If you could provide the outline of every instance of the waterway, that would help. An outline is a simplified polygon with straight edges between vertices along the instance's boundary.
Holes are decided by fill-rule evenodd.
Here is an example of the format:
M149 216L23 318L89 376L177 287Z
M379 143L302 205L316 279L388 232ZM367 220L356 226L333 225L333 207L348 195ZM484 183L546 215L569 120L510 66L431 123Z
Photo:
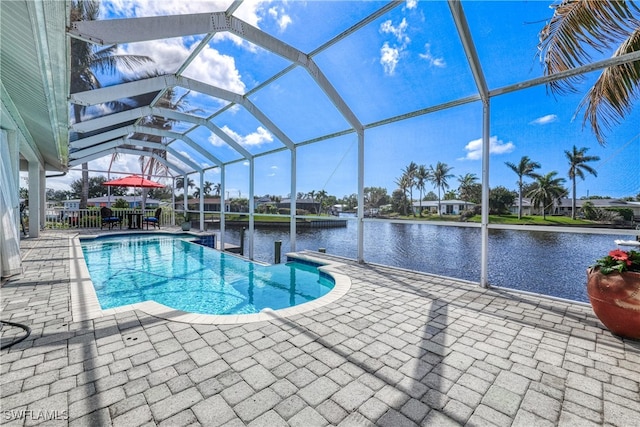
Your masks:
M614 239L629 239L629 236L504 230L489 230L489 285L516 289L584 302L588 302L585 285L587 267L616 247ZM364 232L364 261L478 282L480 278L480 264L481 236L479 228L373 222L366 222ZM324 247L327 253L357 259L357 223L349 220L346 228L311 229L299 230L296 241L296 250L316 250ZM254 259L270 263L274 262L274 241L282 240L282 255L290 251L288 229L256 229L254 240ZM238 244L240 237L240 229L227 229L226 242Z

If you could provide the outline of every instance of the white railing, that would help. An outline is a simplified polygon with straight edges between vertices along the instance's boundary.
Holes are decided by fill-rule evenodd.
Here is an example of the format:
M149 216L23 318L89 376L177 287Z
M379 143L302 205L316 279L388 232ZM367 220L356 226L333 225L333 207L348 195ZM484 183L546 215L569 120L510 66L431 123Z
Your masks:
M102 224L102 219L99 208L78 209L48 208L45 214L45 228L54 229L85 228L100 228ZM122 227L129 227L129 221L133 221L133 214L137 214L140 218L154 217L156 208L145 209L143 213L140 209L125 208L121 209L117 208L111 208L112 215L122 219ZM164 226L173 225L173 211L163 208L160 217L160 227ZM28 213L26 210L23 214L23 220L28 222Z

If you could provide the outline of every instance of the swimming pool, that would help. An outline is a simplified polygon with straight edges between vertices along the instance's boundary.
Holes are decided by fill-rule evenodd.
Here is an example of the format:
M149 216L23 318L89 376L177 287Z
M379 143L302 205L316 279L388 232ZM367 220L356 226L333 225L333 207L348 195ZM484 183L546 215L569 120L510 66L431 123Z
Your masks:
M245 314L258 313L267 308L275 310L294 306L316 300L330 292L336 284L330 275L318 270L318 264L294 260L285 264L265 265L252 262L193 243L194 236L188 235L148 234L80 239L83 255L101 307L107 309L148 301L154 301L176 310L202 314Z

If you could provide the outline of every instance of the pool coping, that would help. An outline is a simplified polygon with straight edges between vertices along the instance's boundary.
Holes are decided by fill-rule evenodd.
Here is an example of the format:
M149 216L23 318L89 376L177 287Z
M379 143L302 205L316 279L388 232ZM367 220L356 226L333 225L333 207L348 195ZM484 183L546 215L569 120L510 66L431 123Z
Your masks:
M95 289L91 280L80 243L80 238L90 238L95 236L77 234L69 238L71 312L74 321L90 320L133 310L139 310L153 316L172 321L193 324L239 324L266 321L278 318L283 318L305 313L325 306L336 301L345 295L351 287L351 279L339 271L342 263L314 257L308 251L288 253L284 256L320 264L318 269L333 278L335 284L332 290L325 295L312 301L295 306L276 310L270 309L263 309L260 313L250 314L219 315L192 313L174 309L154 301L148 301L107 309L101 308Z

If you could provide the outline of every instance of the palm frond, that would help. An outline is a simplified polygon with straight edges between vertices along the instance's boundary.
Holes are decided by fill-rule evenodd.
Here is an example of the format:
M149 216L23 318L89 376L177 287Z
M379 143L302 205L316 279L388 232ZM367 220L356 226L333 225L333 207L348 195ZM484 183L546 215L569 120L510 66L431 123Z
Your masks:
M550 75L586 64L591 60L590 51L605 52L621 38L627 37L629 33L637 29L637 22L634 17L634 13L637 9L633 2L621 0L563 0L560 4L555 6L554 15L548 24L539 33L538 53L543 63L545 75ZM581 76L576 76L549 83L550 90L554 93L563 94L575 92L578 84L585 79Z
M589 122L593 132L600 144L605 145L605 130L609 130L615 125L620 123L627 113L631 112L634 100L640 96L640 60L629 63L609 67L604 70L594 85L587 93L578 106L578 111L585 109L583 120L583 127ZM640 50L640 23L637 29L619 46L613 57Z

